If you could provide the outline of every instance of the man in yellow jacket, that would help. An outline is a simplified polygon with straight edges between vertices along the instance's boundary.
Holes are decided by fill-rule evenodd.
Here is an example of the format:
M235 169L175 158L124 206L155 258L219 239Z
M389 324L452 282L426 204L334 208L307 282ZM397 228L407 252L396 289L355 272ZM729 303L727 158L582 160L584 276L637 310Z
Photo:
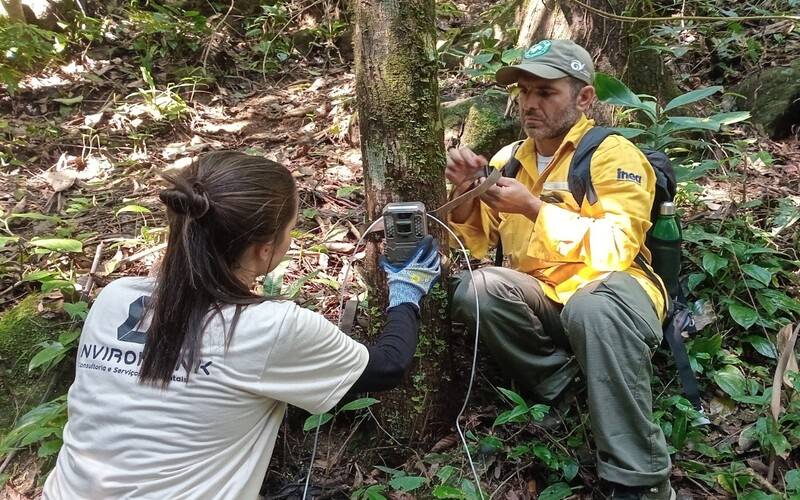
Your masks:
M661 427L652 422L651 355L661 341L665 308L661 281L655 282L633 261L640 252L649 263L650 255L644 244L655 192L655 175L645 156L633 144L619 136L606 137L591 158L591 179L599 201L577 203L568 187L568 170L577 143L595 123L584 115L595 99L593 62L587 51L569 40L544 40L528 49L519 65L502 68L496 75L498 84L518 84L521 121L528 138L517 147L505 146L488 164L501 169L513 153L521 165L515 178L504 177L479 198L454 208L448 221L475 257L482 257L500 242L510 267L486 267L475 272L475 278L463 277L453 294L453 314L467 324L475 324L475 289L480 304L480 334L491 353L526 392L553 402L582 371L585 382L600 477L610 484L612 498L675 499L669 480L671 464ZM467 148L449 150L446 174L456 196L472 188L472 180L488 162Z

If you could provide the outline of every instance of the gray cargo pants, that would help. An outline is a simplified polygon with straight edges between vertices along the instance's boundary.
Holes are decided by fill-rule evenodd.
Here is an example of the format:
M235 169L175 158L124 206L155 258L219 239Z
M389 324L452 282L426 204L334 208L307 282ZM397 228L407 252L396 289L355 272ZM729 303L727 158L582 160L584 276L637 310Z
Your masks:
M604 480L629 486L650 486L668 479L671 465L664 436L659 426L652 422L651 357L662 338L661 325L651 300L635 279L625 273L615 272L603 279L590 283L574 294L563 307L546 296L535 277L506 268L488 267L474 272L480 307L480 336L490 353L508 374L528 393L547 401L553 401L581 371L586 382L588 405L597 453L598 473ZM453 318L474 330L475 320L475 292L469 275L463 272L454 282Z

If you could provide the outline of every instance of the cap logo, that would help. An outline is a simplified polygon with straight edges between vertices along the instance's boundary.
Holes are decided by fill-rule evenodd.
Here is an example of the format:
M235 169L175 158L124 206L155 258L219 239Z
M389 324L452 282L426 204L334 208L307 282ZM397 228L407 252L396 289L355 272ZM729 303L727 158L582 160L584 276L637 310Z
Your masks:
M529 59L533 58L538 57L548 52L552 44L550 40L543 40L532 46L525 52L524 57L525 59Z
M570 65L573 70L575 71L579 71L579 72L584 70L586 65L577 60L572 60Z

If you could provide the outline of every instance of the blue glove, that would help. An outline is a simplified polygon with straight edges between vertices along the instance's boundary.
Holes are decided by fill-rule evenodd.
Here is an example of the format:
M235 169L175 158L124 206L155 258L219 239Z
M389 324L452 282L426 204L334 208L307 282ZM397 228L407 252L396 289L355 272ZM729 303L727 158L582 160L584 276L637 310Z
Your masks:
M389 308L404 303L411 303L419 307L419 303L422 297L428 293L441 274L440 260L437 241L431 236L426 236L419 244L415 252L409 260L403 264L394 266L382 256L379 263L387 275L389 291Z

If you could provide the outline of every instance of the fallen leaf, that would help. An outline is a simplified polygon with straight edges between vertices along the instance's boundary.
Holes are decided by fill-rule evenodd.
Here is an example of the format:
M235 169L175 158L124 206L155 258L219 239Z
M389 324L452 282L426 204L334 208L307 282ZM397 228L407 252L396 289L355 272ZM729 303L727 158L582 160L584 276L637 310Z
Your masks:
M800 371L794 348L796 340L792 343L792 347L788 351L788 360L783 377L783 382L786 387L791 389L793 386L791 379L789 377L789 372L795 372ZM788 324L779 331L777 338L777 346L778 352L782 353L786 347L790 340L792 332L792 325Z
M103 111L93 114L86 115L84 118L84 125L91 128L95 128L102 120L104 115Z
M772 396L770 408L774 421L777 422L780 416L781 410L781 384L784 379L790 359L794 360L795 371L797 368L797 364L794 352L794 348L800 328L800 322L792 332L792 325L790 324L783 327L778 335L778 340L779 360L773 377ZM783 341L781 339L787 339Z
M77 173L69 170L62 171L49 171L45 176L46 180L56 193L65 191L73 186L77 178Z

